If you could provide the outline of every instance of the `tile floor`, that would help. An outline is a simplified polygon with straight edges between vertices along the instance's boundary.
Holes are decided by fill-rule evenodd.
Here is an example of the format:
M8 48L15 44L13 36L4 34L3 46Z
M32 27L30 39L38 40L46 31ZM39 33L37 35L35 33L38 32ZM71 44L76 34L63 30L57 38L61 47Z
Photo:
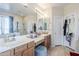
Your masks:
M70 56L69 51L71 50L67 47L61 46L57 46L53 48L50 48L48 51L48 56Z

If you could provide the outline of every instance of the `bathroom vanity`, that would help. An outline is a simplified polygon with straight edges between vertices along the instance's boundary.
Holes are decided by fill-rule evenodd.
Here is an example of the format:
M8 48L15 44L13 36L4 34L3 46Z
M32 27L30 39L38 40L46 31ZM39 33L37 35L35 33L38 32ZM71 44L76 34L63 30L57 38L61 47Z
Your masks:
M11 43L8 42L6 45L6 43L2 45L0 45L0 56L34 56L35 48L37 45L42 44L48 48L50 48L50 44L51 36L50 34L43 34L38 37L33 39L31 38L27 38L27 36L26 35L20 36L16 38L17 40L15 42ZM18 41L18 39L19 39L19 40Z

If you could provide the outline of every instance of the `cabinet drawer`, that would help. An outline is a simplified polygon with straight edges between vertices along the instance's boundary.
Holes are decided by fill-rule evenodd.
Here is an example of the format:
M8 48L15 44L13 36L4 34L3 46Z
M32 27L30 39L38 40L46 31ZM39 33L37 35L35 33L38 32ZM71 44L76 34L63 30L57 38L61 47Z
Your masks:
M47 35L49 36L45 36L44 40L44 44L49 50L51 43L51 35Z
M26 45L28 45L28 48L30 48L34 46L35 46L35 44L33 40L32 42L30 42Z
M27 44L25 44L20 46L19 46L15 48L15 52L21 51L27 49Z

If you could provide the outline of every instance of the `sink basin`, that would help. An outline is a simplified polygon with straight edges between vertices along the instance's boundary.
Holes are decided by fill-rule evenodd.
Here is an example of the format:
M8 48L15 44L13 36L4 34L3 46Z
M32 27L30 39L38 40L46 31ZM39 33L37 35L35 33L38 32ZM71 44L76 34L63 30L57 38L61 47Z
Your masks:
M11 41L13 42L5 42L4 44L0 45L0 46L5 47L10 47L16 45L15 43L19 43L15 41Z
M39 36L35 34L31 34L26 36L28 38L34 39L39 37Z
M7 42L11 42L16 41L16 38L14 37L8 37L10 38L5 38L4 41Z
M11 41L3 42L5 43L0 44L0 47L13 48L17 46L21 45L27 42L31 41L33 41L29 39L25 36L19 36L15 37L17 39L13 40L10 38Z
M0 46L5 47L13 47L23 42L25 42L24 38L25 40L25 37L16 37L14 41L13 38L9 38L9 41L6 41L2 44Z

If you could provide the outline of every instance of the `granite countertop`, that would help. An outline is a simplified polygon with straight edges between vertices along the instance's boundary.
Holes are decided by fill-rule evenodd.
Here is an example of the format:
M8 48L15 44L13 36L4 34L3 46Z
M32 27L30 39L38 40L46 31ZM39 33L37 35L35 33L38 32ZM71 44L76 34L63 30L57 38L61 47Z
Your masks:
M1 53L10 49L12 49L24 44L26 44L32 41L34 41L34 40L27 38L21 37L17 37L17 39L20 39L15 41L5 43L0 45L0 53Z
M34 41L36 43L39 41L44 39L44 36L47 36L49 34L43 35L45 34L41 35L38 37L33 39L31 38L27 38L27 35L17 36L15 41L5 43L1 44L0 45L0 53L4 52L11 49L15 48L21 45L26 44L32 41Z

